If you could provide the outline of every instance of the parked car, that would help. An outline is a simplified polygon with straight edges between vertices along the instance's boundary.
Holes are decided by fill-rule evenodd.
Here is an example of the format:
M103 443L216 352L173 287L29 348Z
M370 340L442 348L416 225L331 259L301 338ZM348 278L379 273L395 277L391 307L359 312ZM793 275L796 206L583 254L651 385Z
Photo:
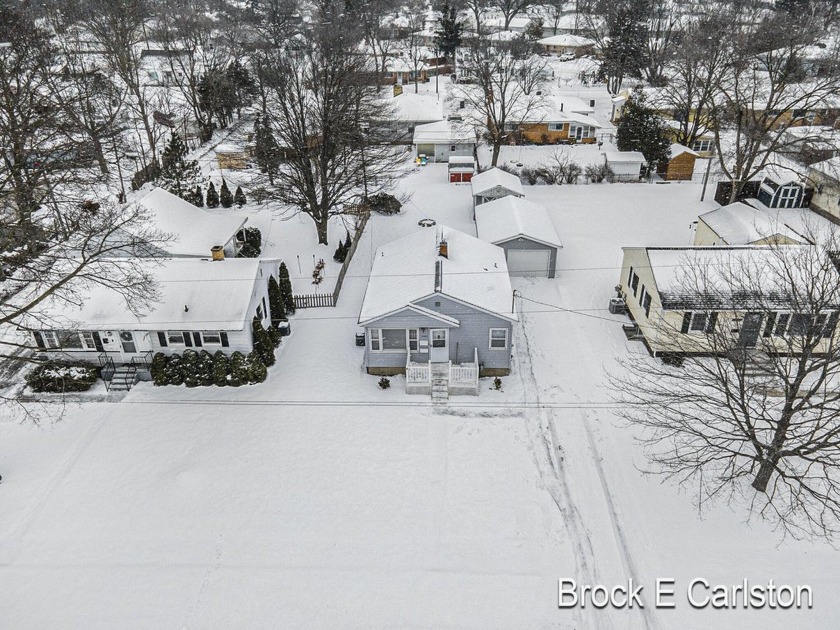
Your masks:
M576 57L574 53L570 52L567 52L560 55L559 55L558 59L561 61L571 61L575 60Z

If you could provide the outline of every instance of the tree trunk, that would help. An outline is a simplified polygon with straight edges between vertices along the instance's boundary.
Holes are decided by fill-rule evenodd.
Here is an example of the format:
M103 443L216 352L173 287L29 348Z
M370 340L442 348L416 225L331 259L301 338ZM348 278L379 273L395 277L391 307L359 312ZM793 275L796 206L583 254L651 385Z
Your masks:
M494 143L493 148L491 163L491 167L496 167L500 153L501 144L501 142Z
M759 470L754 480L751 485L756 491L765 493L778 461L778 456L774 455L762 460Z
M102 175L107 175L109 172L108 163L105 157L103 148L98 138L93 137L92 140L93 147L96 159Z
M317 233L318 237L318 244L328 245L328 237L327 232L328 222L326 218L322 220L315 220Z

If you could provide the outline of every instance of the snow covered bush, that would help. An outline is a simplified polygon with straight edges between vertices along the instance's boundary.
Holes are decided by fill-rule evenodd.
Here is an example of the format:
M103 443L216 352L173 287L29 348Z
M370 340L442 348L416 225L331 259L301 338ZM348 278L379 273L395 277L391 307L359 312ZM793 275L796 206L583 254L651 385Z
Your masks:
M379 387L384 390L390 388L390 380L387 376L383 376L379 379L378 383Z
M228 376L230 368L230 363L228 357L219 349L213 356L213 384L222 387L228 385Z
M372 195L366 199L368 205L372 211L382 214L390 215L399 213L402 205L400 201L395 197L387 193L379 193Z
M181 357L180 370L184 385L187 387L196 387L200 384L198 374L198 355L194 350L186 349Z
M230 356L230 362L228 378L228 385L234 387L238 387L249 382L248 363L246 358L242 353L237 351Z
M184 382L184 378L181 369L182 360L180 355L176 353L169 356L165 372L166 385L182 385Z
M197 376L198 384L201 386L210 386L214 384L214 369L215 365L214 358L207 350L201 350L198 354Z
M605 164L598 165L588 165L585 169L585 175L594 183L601 183L613 176L613 172L609 166Z
M237 186L236 190L233 197L233 200L236 205L241 208L243 206L247 203L247 199L241 187L242 186Z
M237 257L248 258L255 258L259 256L261 252L261 246L262 238L260 228L250 227L242 230L236 237L243 243Z
M248 376L248 382L252 384L260 383L265 381L267 377L267 369L265 364L262 360L260 354L255 350L249 354L247 358ZM272 360L273 358L273 349L272 351Z
M281 322L286 320L286 309L282 293L279 284L274 276L270 276L268 283L268 292L270 313L273 326L277 326Z
M68 392L80 392L89 390L99 377L100 368L91 364L83 362L64 362L52 361L38 366L27 375L25 379L29 387L35 392L63 393Z
M270 334L263 326L259 319L254 318L252 325L254 352L256 352L265 366L272 366L275 362L275 357L274 352L275 344Z
M284 262L281 262L279 270L279 285L287 313L293 314L295 311L294 295L293 297L292 287L288 270Z
M234 202L234 198L225 180L222 178L222 184L220 190L220 203L223 208L231 208Z
M206 204L208 208L215 208L219 206L220 201L219 194L216 190L214 185L212 181L211 181L208 188L206 196Z
M161 386L168 385L168 376L167 369L169 361L167 356L160 352L155 354L151 363L150 370L152 381L155 386Z

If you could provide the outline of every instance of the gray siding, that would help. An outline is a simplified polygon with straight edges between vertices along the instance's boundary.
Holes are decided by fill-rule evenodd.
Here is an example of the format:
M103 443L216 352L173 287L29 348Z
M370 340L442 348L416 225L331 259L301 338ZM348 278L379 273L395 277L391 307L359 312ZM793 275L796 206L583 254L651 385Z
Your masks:
M550 250L550 257L549 278L554 278L557 261L557 248L553 247L531 240L524 236L520 242L518 237L512 240L501 242L496 244L506 250L512 249L527 250Z
M509 369L511 361L512 322L500 317L488 314L469 306L457 302L439 294L418 302L418 305L454 318L461 322L458 327L447 326L429 318L409 313L396 315L382 319L366 327L366 342L365 359L367 367L404 367L406 362L406 352L385 353L371 352L369 328L449 328L449 359L454 363L464 363L473 361L475 347L478 351L479 363L483 363L486 368ZM503 328L508 330L508 347L504 350L489 350L489 332L490 328ZM429 360L428 353L412 353L411 361L424 362ZM420 340L428 340L428 332L420 331Z

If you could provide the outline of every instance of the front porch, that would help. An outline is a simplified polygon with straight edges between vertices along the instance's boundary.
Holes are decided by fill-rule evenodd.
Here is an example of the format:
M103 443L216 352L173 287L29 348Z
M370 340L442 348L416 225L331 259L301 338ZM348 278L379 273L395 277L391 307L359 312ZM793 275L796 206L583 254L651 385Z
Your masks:
M455 364L451 361L445 362L413 362L408 360L406 364L406 393L431 395L432 399L436 401L446 401L450 395L479 395L479 367L477 349L474 349L474 362Z

